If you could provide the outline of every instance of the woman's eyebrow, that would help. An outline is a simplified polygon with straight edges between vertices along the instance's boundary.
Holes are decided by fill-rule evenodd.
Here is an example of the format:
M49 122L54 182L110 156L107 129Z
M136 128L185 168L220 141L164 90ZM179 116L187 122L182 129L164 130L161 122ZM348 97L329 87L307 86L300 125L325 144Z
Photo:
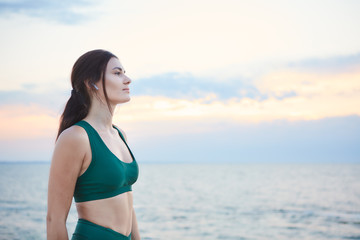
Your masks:
M125 71L120 67L115 67L111 70L118 69L120 71Z
M120 67L115 67L111 70L117 69L125 74L127 72L124 70Z

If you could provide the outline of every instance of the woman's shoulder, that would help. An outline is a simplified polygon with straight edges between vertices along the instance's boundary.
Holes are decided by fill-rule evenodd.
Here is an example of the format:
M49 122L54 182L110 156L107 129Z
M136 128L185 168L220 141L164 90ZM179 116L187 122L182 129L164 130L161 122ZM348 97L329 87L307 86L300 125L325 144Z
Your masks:
M79 167L83 162L84 158L89 151L90 145L86 133L84 129L78 126L71 126L63 131L59 136L56 142L52 161L55 165L60 166L60 165L65 166L72 166L75 164L79 164Z
M77 125L73 125L66 129L60 134L58 139L57 142L68 145L72 145L75 147L79 147L79 146L88 144L88 138L85 129L80 126Z

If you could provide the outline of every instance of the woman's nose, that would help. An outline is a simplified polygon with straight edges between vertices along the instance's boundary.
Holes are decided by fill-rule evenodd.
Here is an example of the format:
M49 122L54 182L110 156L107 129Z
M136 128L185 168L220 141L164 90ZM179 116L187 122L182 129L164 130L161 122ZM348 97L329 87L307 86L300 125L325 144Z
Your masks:
M132 81L130 78L125 75L124 85L125 84L130 84Z

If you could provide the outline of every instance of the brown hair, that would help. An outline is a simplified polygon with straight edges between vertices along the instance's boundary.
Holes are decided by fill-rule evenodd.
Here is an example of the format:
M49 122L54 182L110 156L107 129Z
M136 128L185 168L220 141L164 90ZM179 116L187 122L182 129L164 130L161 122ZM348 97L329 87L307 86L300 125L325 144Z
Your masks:
M107 65L110 59L114 57L117 58L114 54L104 50L99 49L87 52L78 58L72 69L71 78L71 84L73 89L70 97L66 104L64 111L61 116L60 123L56 140L63 131L87 116L91 105L91 99L89 90L87 86L91 86L90 91L95 93L96 89L92 87L92 85L100 81L102 81L103 90L107 105L108 105L110 111L111 109L105 86L105 73Z

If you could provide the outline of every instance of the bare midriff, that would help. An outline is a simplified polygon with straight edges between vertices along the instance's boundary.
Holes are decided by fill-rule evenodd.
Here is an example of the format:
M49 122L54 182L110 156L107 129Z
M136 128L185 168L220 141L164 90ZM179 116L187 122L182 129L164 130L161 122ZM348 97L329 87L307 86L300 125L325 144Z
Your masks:
M131 233L132 223L133 200L133 196L131 191L129 191L110 198L103 199L84 202L80 202L76 203L76 206L79 218L87 220L96 224L113 230L127 236Z

